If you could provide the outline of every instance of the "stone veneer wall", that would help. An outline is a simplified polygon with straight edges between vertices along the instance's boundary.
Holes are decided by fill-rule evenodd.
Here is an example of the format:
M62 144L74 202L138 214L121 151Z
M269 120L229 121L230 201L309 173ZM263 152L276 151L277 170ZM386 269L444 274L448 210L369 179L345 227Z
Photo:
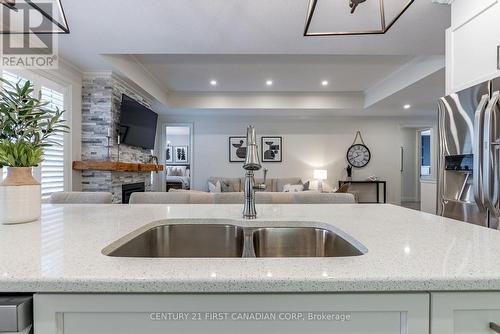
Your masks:
M82 98L82 160L106 160L117 161L118 154L117 133L120 116L120 106L123 93L150 108L152 103L145 97L133 90L110 73L87 74L83 79ZM122 203L122 184L145 182L146 191L151 191L151 173L97 171L83 171L82 176L82 191L104 191L113 192L113 203ZM152 151L121 144L120 149L120 162L148 163ZM111 129L112 137L110 141L110 157L108 157L107 139L108 129Z

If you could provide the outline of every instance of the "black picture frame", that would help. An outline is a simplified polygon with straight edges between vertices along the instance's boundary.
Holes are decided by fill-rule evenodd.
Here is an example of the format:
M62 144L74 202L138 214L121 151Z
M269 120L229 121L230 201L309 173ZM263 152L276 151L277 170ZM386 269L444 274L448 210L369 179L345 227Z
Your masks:
M283 138L280 136L261 136L261 161L264 163L272 162L281 163L283 162ZM280 147L273 149L270 145L277 145Z
M175 146L174 149L174 163L178 165L181 164L188 164L189 162L189 153L188 146L183 145L181 146ZM180 150L182 152L183 156L183 158L182 158L177 155L179 155L178 151Z
M246 155L246 140L247 140L246 136L230 136L228 139L228 159L230 163L238 163L245 162ZM243 148L245 151L245 155L243 158L241 149ZM242 147L240 147L234 146L240 144L241 142L242 146Z
M166 147L165 156L165 162L168 164L170 164L174 162L173 156L173 152L174 148L172 146L168 146Z

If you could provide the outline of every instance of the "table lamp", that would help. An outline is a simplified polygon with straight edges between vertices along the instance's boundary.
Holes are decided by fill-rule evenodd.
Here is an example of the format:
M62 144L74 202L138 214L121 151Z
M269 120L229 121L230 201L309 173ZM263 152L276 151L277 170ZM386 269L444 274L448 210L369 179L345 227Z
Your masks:
M327 179L327 170L314 170L313 173L313 178L317 180L318 180L318 191L321 192L323 191L322 181Z

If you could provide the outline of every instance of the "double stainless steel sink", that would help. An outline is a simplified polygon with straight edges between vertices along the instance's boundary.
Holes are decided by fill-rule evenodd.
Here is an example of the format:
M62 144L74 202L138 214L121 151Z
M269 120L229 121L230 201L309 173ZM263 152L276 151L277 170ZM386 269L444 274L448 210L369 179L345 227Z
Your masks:
M358 248L347 240L332 230L317 227L299 226L293 223L278 227L245 227L225 222L212 223L205 220L197 223L193 220L185 221L174 220L159 222L147 225L112 243L103 250L103 254L114 257L180 258L229 258L252 257L343 257L363 255L366 251L360 244Z

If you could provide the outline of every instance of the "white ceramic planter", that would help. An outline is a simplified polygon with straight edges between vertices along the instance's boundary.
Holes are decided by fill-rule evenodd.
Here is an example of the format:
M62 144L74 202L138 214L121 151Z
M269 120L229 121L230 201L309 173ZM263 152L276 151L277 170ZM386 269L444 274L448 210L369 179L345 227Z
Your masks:
M39 219L41 214L41 186L32 176L32 172L31 168L15 168L9 167L7 177L0 185L0 223L5 224L15 224L31 222Z

